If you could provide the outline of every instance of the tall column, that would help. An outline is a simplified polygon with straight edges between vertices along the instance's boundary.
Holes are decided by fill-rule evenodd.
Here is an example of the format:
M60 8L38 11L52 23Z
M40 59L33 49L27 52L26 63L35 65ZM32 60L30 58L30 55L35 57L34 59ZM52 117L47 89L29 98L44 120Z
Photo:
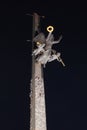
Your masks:
M35 61L35 57L33 54L32 59L32 74L31 87L31 91L30 98L31 96L30 112L30 130L47 130L46 125L46 113L45 98L44 83L43 71L42 68L41 63L36 63ZM34 13L33 18L33 30L32 39L33 39L37 31L38 34L39 32L39 28L38 28L40 20L40 18L38 14ZM34 44L32 41L32 52L34 49Z

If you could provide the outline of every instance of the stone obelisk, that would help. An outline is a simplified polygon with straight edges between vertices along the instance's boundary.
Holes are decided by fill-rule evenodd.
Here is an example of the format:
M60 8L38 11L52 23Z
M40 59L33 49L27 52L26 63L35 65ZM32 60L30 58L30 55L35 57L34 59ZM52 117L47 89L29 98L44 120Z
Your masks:
M44 84L43 69L41 63L37 63L35 60L35 56L33 54L32 57L32 72L31 87L31 91L30 96L31 100L30 109L30 130L47 130L46 121L46 113L45 98ZM32 36L32 40L36 35L38 32L39 34L39 29L40 17L37 13L34 13L33 16L33 25ZM34 49L34 44L36 44L32 42L32 53Z

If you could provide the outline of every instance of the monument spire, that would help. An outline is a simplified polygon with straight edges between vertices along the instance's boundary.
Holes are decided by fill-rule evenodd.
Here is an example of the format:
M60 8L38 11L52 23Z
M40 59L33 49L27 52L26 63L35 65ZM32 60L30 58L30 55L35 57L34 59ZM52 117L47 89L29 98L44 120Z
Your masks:
M52 33L54 30L53 26L49 26L47 27L48 35L49 36L45 37L44 33L40 32L40 25L39 27L40 21L40 16L36 13L34 13L33 16L33 23L32 40L32 72L31 87L31 91L30 96L31 100L30 109L30 130L47 130L46 117L46 108L45 97L44 82L43 71L43 67L45 67L48 62L53 62L51 61L57 60L57 61L62 63L63 66L65 66L65 65L60 56L61 54L55 50L52 49L52 46L60 42L62 38L62 36L60 36L58 40L54 41L54 35Z
M42 67L41 63L35 61L35 55L32 55L32 72L31 87L31 91L30 95L31 99L30 110L30 130L47 130L46 125L46 113L45 98L44 85L44 81ZM38 26L39 28L40 16L38 14L34 13L33 16L33 25L32 38L33 40L37 32L38 33L39 33L39 29ZM32 52L33 52L35 44L32 39Z

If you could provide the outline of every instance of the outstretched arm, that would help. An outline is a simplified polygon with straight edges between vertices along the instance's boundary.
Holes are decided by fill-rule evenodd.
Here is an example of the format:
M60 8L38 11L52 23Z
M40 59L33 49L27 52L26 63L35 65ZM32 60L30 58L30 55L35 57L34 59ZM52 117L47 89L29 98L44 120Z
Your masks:
M62 34L57 41L53 41L52 44L56 44L60 42L62 38Z
M52 32L49 32L48 37L47 35L46 41L48 41L49 40L51 35L52 35Z

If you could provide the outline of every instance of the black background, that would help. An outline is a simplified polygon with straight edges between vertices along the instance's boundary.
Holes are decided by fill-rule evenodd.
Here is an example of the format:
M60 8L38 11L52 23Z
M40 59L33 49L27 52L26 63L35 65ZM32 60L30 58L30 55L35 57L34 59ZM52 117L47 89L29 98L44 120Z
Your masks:
M87 130L87 70L87 56L86 58L87 52L87 23L86 16L87 18L86 8L86 4L82 1L83 2L61 1L26 1L11 1L7 3L7 1L0 4L0 103L0 130L29 130L29 119L30 115L29 110L29 101L30 103L29 96L30 85L31 73L31 42L26 41L32 39L32 16L26 14L33 14L34 11L40 15L44 15L46 17L43 19L41 19L41 28L47 36L46 26L50 25L54 26L54 35L56 40L62 33L63 38L60 44L54 47L57 51L61 52L61 56L66 65L65 69L61 64L56 61L47 64L44 70L45 87L46 95L47 124L48 130L83 130Z

